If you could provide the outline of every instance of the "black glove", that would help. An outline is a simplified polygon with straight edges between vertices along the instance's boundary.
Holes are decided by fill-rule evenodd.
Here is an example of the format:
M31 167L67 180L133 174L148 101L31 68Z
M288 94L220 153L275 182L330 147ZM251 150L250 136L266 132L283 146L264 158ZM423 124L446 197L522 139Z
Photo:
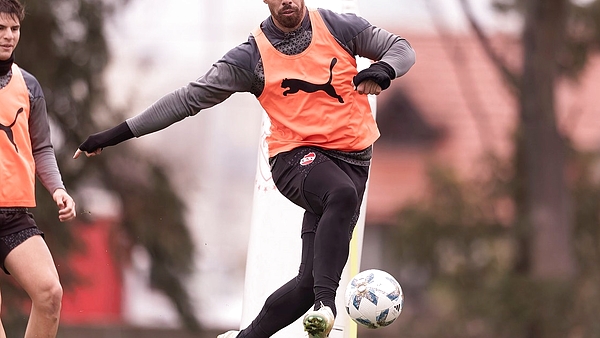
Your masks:
M128 126L126 122L124 122L112 128L89 136L79 147L79 149L88 153L92 153L98 149L103 148L108 146L112 146L129 139L134 137L134 135Z
M383 90L387 89L391 84L391 80L396 77L395 70L391 66L384 62L379 62L373 63L367 68L359 72L353 79L353 83L355 87L365 80L371 80L378 84L381 88Z

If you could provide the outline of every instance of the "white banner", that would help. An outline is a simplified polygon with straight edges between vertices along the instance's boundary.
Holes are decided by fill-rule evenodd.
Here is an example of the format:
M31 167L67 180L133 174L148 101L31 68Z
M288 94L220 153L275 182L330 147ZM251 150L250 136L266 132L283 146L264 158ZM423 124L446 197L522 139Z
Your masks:
M262 307L266 299L272 292L297 275L301 256L301 243L300 232L304 210L290 202L278 192L272 179L268 162L268 148L266 142L270 124L268 116L264 112L258 154L258 159L250 234L248 249L241 325L242 329L251 323ZM362 249L364 226L364 219L368 190L368 186L361 208L361 215L356 226L351 245L349 260L344 270L337 295L336 303L338 312L334 328L330 335L331 338L356 338L356 325L345 312L344 297L345 288L351 277L359 272ZM307 0L306 4L310 7L328 8L337 12L357 12L357 0ZM272 336L276 338L298 338L307 336L303 329L301 317L297 321ZM357 68L361 69L368 66L369 60L361 59ZM369 98L374 113L375 111L375 96Z

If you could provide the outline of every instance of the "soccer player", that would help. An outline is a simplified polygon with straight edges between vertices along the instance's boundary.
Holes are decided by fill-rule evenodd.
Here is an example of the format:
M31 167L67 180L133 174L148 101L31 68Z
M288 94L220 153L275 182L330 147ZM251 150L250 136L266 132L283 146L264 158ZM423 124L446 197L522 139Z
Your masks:
M389 87L391 80L404 75L415 62L415 52L405 39L372 25L364 19L352 14L339 14L323 9L308 9L303 0L264 0L272 14L254 30L247 41L232 49L200 78L164 96L140 114L112 128L90 136L76 150L74 157L98 155L105 148L129 139L154 132L224 101L235 92L249 92L256 96L271 120L270 134L267 138L272 176L279 192L306 210L301 229L302 259L298 274L268 297L261 311L249 326L241 331L229 331L218 338L262 338L269 337L305 314L304 327L311 338L326 338L333 327L336 314L335 297L343 269L348 258L351 234L356 223L368 176L373 144L380 135L365 94L377 94ZM376 61L368 68L357 73L355 55Z
M35 194L35 176L38 176L45 188L49 191L57 205L59 221L70 221L76 216L75 203L66 191L58 167L50 137L50 132L44 96L41 87L36 78L14 63L14 51L19 41L21 22L24 18L24 7L16 0L0 0L0 264L5 273L12 275L32 300L31 313L25 333L25 337L56 337L59 321L62 297L62 289L53 259L33 216L27 209L36 205ZM0 321L0 338L7 338L3 327Z

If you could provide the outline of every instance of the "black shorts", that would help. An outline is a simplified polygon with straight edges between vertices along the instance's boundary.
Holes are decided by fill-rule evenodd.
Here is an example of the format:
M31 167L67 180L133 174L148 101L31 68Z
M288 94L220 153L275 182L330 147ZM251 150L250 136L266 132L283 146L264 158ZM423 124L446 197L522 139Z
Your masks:
M38 229L33 216L26 208L0 208L0 265L6 274L10 274L6 269L4 263L6 258L11 251L30 237L37 235L43 235L42 231Z
M306 214L302 227L302 233L315 232L319 217L322 213L322 198L306 191L326 191L337 186L351 184L356 190L360 205L365 191L369 173L369 166L361 165L356 165L329 155L326 151L313 147L299 147L290 151L281 153L270 159L272 176L277 189L289 200L315 216L309 222ZM358 219L360 211L360 207L356 211L350 229L351 233ZM319 173L310 177L310 172Z

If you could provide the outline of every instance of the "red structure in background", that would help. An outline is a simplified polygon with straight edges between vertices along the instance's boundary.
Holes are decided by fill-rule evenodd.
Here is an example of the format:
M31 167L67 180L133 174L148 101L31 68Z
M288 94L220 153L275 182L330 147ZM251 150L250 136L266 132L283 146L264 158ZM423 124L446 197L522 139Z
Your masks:
M112 324L122 322L122 281L120 269L109 249L111 247L109 238L112 230L115 225L111 220L99 219L92 223L74 227L74 236L84 244L85 250L74 254L67 260L81 281L75 289L65 289L62 306L61 317L61 323L74 325L83 324Z

